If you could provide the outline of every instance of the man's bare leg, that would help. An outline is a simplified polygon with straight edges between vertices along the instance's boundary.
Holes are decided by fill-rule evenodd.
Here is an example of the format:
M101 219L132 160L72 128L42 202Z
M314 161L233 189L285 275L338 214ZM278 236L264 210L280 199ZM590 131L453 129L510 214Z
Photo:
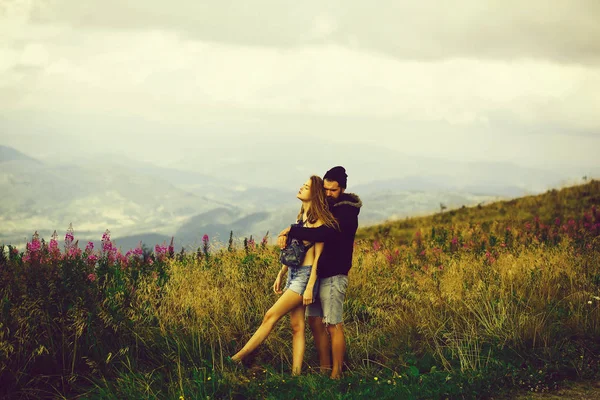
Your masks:
M322 318L320 317L313 317L309 316L308 320L313 336L319 359L320 369L321 374L328 373L332 370L331 359L331 353L330 338Z
M328 325L327 330L331 339L331 344L333 364L332 366L331 379L340 379L342 375L342 369L346 347L345 342L344 332L342 323L334 325Z

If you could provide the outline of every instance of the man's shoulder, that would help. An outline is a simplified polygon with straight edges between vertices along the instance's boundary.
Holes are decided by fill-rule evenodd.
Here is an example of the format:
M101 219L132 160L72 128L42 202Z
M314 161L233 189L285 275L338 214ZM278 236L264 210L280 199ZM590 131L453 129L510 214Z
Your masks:
M362 207L362 202L359 196L353 193L344 193L340 196L340 200L334 206L334 211L336 208L349 207L354 208L358 210Z

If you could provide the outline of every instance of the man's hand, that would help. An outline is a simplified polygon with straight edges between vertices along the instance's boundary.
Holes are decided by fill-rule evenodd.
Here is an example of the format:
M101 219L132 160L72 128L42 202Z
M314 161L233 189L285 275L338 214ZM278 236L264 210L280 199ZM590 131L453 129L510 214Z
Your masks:
M278 246L282 249L286 247L287 237L288 234L290 230L290 227L287 228L283 230L282 230L278 236L277 243Z
M314 285L310 285L310 284L306 286L303 296L303 305L305 305L305 306L310 304L313 303L313 293Z

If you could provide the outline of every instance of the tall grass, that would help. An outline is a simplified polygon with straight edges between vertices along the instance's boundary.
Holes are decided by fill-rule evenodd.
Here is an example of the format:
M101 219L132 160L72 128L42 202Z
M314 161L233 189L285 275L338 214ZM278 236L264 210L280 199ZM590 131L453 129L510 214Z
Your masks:
M56 237L47 246L35 237L23 253L10 247L0 255L0 377L2 394L33 398L78 395L107 398L267 397L283 387L295 397L307 395L391 397L401 389L410 397L425 397L432 393L463 396L476 384L485 386L479 393L504 384L512 370L510 384L530 385L568 375L596 373L599 367L594 345L600 338L600 213L587 199L600 194L600 187L594 182L576 191L589 193L578 212L573 208L565 218L551 213L522 220L507 219L484 222L454 221L414 229L410 240L392 236L357 240L345 306L345 325L347 348L345 390L316 374L317 360L309 333L304 378L289 378L291 362L291 330L286 316L252 357L250 369L240 372L227 367L224 357L236 353L259 325L265 312L278 298L270 289L279 268L278 249L253 243L216 250L206 241L198 252L176 255L166 246L157 246L153 255L143 255L140 249L122 255L105 236L102 249L79 251L68 232L64 252L58 251ZM570 194L547 195L546 200L551 203ZM524 382L520 371L527 371L532 381ZM364 381L376 386L361 390ZM378 376L388 376L387 381L372 380ZM423 387L427 381L436 388Z

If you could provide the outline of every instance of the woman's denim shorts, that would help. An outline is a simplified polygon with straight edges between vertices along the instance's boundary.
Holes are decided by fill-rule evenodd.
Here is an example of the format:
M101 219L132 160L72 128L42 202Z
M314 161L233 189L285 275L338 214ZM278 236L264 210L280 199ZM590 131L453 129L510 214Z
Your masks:
M308 265L307 266L295 267L288 267L288 271L287 280L284 290L289 289L294 292L302 296L303 295L309 280L311 272L312 266ZM319 283L318 278L314 285L313 292L313 299L317 298L319 291Z

